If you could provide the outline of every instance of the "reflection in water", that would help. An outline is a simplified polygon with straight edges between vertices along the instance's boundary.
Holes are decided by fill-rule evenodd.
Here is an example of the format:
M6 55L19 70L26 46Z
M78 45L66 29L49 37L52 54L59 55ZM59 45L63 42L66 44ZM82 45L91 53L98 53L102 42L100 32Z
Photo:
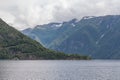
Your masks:
M0 61L0 80L120 80L120 61L96 61L98 60L90 61L70 61L64 60L58 61L40 60L42 61L37 60L39 61Z

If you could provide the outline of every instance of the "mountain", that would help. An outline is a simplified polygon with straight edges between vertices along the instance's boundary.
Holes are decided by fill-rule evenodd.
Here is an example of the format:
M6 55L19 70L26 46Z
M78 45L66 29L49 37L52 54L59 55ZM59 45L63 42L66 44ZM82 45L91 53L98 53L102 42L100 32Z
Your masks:
M51 42L53 39L54 38L57 36L57 32L56 31L59 27L60 26L62 25L59 23L51 23L49 24L42 25L38 25L33 29L29 28L23 31L23 33L29 36L31 36L31 38L36 40L42 44L42 45L46 46L51 43Z
M75 29L77 28L74 28L74 27L77 22L77 19L73 19L73 20L68 21L70 22L56 23L52 23L41 25L34 26L36 27L32 29L30 28L23 30L22 33L26 35L39 42L44 46L49 48L50 44L51 46L53 41L54 43L54 40L60 38L59 41L63 41L60 39L64 39L59 37L62 37L62 35L66 36L66 34L71 34L71 32L73 28Z
M24 59L24 60L28 59L26 60L31 59L90 59L89 57L85 56L81 56L76 54L68 55L61 52L57 52L52 50L50 50L44 47L39 43L24 35L23 34L12 27L10 26L1 19L0 20L0 59Z
M29 34L28 36L31 37L44 45L45 47L59 51L62 51L69 54L70 53L75 53L79 54L80 53L84 55L88 55L96 59L120 59L120 15L109 15L105 16L101 16L97 17L93 16L88 16L84 17L80 20L74 19L67 22L60 23L58 23L62 25L60 26L55 29L50 26L48 25L50 24L46 24L46 26L42 25L43 26L38 26L33 29L29 30L31 31L26 31L30 33ZM44 42L42 36L46 36L46 41L48 40L48 42ZM41 27L44 28L46 29L41 29ZM52 41L49 42L49 40L50 40ZM25 30L24 29L23 34ZM44 32L44 33L41 32L45 31ZM47 25L47 29L46 27ZM35 38L36 37L38 38Z

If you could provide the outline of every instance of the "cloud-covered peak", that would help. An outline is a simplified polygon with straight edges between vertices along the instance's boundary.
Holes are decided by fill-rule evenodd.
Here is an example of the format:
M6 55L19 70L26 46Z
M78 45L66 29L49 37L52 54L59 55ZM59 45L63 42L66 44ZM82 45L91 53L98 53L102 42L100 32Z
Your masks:
M5 20L5 21L11 25L15 26L15 28L19 29L23 29L28 27L32 27L36 25L45 24L49 23L50 22L59 22L68 21L74 18L80 19L84 16L94 16L109 15L113 15L120 14L120 1L118 0L56 0L58 1L54 0L0 0L0 17Z

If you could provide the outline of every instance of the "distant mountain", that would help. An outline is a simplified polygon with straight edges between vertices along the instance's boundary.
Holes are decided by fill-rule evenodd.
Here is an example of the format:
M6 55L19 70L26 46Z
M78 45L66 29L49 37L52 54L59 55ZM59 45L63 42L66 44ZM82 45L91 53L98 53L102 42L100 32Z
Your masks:
M76 19L71 20L67 22L59 23L57 23L61 25L60 26L56 28L54 27L50 27L52 26L48 24L44 25L41 26L41 25L36 26L35 28L27 31L28 30L24 30L23 33L26 31L26 32L30 32L29 33L28 37L29 36L34 39L41 43L46 47L52 49L65 52L68 53L80 53L82 54L91 56L96 59L120 59L120 15L109 15L105 16L98 16L100 17L88 16L84 17L79 21ZM45 29L42 29L43 28Z
M58 52L44 48L42 45L34 40L33 40L26 36L21 33L12 27L10 26L1 19L0 20L0 59L90 59L90 58L86 56L74 55L76 54L69 55L59 52ZM27 29L30 30L32 29Z
M59 38L63 36L61 35L67 35L65 34L70 33L71 35L70 29L72 31L73 28L77 22L77 19L74 19L68 22L58 23L51 23L42 25L38 25L34 28L33 29L29 28L22 31L22 33L26 35L39 42L43 45L43 46L48 47L53 44L51 43L55 41L54 40ZM60 41L62 41L61 39Z

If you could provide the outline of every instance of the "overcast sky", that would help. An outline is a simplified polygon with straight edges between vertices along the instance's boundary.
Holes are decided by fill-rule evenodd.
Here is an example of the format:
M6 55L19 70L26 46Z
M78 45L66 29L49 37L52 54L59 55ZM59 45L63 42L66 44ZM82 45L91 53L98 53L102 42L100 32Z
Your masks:
M120 0L0 0L0 18L1 18L8 23L18 29L24 29L30 27L34 27L36 25L41 24L45 24L51 22L58 22L67 21L74 18L80 19L84 16L93 16L110 15L119 15L120 13Z

